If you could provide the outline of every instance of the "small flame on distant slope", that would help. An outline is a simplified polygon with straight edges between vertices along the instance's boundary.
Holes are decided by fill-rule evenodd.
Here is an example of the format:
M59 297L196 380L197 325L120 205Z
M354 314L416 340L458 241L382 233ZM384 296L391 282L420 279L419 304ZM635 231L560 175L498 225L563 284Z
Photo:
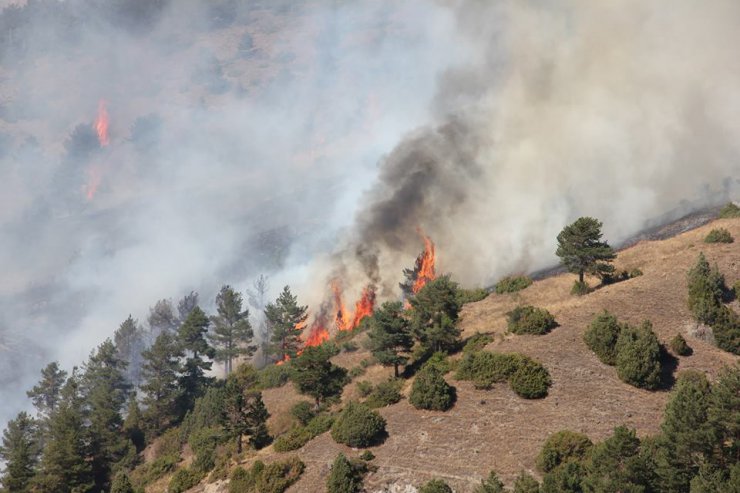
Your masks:
M104 147L110 144L109 134L109 115L107 109L107 104L105 100L101 99L98 104L98 112L97 117L93 126L96 132L100 146Z

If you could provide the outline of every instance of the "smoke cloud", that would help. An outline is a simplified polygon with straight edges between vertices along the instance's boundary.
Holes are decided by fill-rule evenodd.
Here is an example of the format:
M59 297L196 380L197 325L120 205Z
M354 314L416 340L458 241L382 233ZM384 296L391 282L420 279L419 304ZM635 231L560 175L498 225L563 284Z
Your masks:
M23 395L45 363L58 358L66 368L79 363L130 314L142 321L155 301L198 290L207 310L221 284L228 283L243 291L260 274L269 274L274 292L289 283L315 311L328 294L327 279L340 272L351 299L370 281L378 285L380 299L397 296L401 268L410 266L422 247L418 229L435 240L441 269L467 285L487 285L512 272L536 270L554 263L555 237L564 225L584 214L600 218L611 243L618 243L657 220L670 220L696 208L738 198L740 115L739 4L729 0L700 5L684 0L649 2L420 0L347 2L117 1L70 0L35 2L22 10L4 11L0 23L0 204L0 376L3 420L25 406ZM110 120L110 144L101 148L92 126L101 99L106 101Z

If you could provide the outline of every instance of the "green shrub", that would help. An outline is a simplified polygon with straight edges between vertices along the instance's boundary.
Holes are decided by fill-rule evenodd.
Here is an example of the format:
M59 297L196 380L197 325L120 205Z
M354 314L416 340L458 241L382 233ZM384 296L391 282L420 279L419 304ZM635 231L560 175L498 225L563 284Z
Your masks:
M112 483L110 493L134 493L133 487L128 476L124 471L121 471L116 474L114 479Z
M447 354L443 352L434 352L432 356L427 359L422 366L420 372L433 367L443 374L447 373L452 369L452 365L449 359Z
M326 483L327 489L327 493L358 493L363 491L363 477L367 470L367 466L364 462L350 461L341 452L334 461Z
M290 411L292 417L294 417L300 424L305 426L312 419L317 415L312 404L306 401L301 401L293 406Z
M511 293L519 291L528 287L533 283L532 279L527 276L509 276L499 281L495 286L495 290L497 294Z
M340 349L345 352L354 352L358 350L359 346L355 343L352 341L345 341L340 345Z
M289 365L284 364L282 365L269 365L259 371L259 386L261 389L274 388L280 387L286 384L289 380Z
M441 480L437 479L433 479L423 485L419 488L418 493L453 493L453 491L449 485L445 482Z
M417 409L421 409L441 411L445 411L452 407L455 401L455 389L444 380L443 373L434 366L429 366L418 373L414 381L409 398L410 403Z
M360 460L361 459L365 461L371 461L375 459L375 455L369 450L365 450L360 456Z
M535 478L526 472L522 471L516 479L514 483L512 493L539 493L540 489L539 484Z
M384 438L386 422L383 417L363 404L350 402L339 415L332 427L331 432L332 438L337 442L353 447L359 448L374 445Z
M245 493L253 491L255 483L255 479L252 474L252 470L247 470L240 466L237 466L232 472L230 476L229 489L229 493ZM260 461L256 461L254 467L261 463L263 468L264 466Z
M740 208L731 201L720 210L719 215L720 218L740 218Z
M509 331L515 334L531 334L540 335L545 334L557 326L554 318L547 310L528 305L520 306L508 313L508 325Z
M590 439L585 435L567 430L563 430L555 433L547 438L540 453L537 458L536 463L539 470L543 472L547 472L551 471L561 464L573 459L578 460L584 459L589 452L593 445Z
M374 363L373 359L369 358L364 358L364 359L360 361L360 366L365 369L372 365Z
M466 353L458 365L455 378L461 380L472 380L477 388L484 389L490 388L495 383L505 381L509 379L517 369L522 360L521 356L515 354L495 353L487 351L482 351L474 353Z
M670 342L670 347L673 352L677 355L682 356L687 356L692 354L692 349L688 345L685 339L681 334L677 334Z
M252 473L255 478L254 493L282 493L286 490L299 479L305 468L305 464L296 457L293 457L285 461L276 462L266 465L257 472Z
M586 472L584 467L580 462L570 461L554 469L545 475L540 489L541 493L580 493L584 491L582 485Z
M605 310L604 312L596 316L591 323L589 328L584 335L584 341L589 348L594 352L602 363L609 365L615 365L617 357L616 347L621 327L616 317Z
M571 295L580 296L586 295L591 291L589 286L585 281L583 282L576 280L573 285L571 289Z
M473 493L505 493L506 491L503 484L500 480L495 472L491 471L486 479L482 480L480 485L477 486L473 491Z
M704 324L713 325L718 314L726 287L724 277L719 271L716 265L711 268L703 253L700 253L696 263L689 271L687 275L688 287L688 306L697 321Z
M479 332L477 332L467 340L465 345L463 348L463 352L466 353L475 352L483 350L489 343L493 342L493 337L487 334L483 334Z
M306 429L311 433L312 437L315 437L326 432L330 430L334 422L335 418L328 414L320 414L315 417L306 425Z
M215 465L217 446L225 442L227 438L220 427L209 427L192 432L188 440L195 457L191 467L195 470L205 473L211 470Z
M737 280L733 285L732 290L734 295L736 299L740 299L740 280Z
M460 305L468 303L476 302L480 301L484 299L490 294L488 290L481 288L477 288L473 289L458 289L457 294L458 301Z
M303 426L295 426L285 433L276 438L273 444L274 450L278 452L287 452L296 450L302 447L313 438L312 433Z
M149 484L161 478L175 469L180 460L180 456L165 455L167 456L162 456L149 463L147 463L136 469L136 478L135 483L144 486Z
M361 381L357 383L357 390L361 397L367 397L373 390L373 384L367 381Z
M638 268L635 268L628 272L628 274L629 278L633 278L638 277L643 275L643 271L642 270Z
M403 384L403 380L397 379L392 379L385 382L379 383L366 400L365 404L372 409L385 407L396 403L400 401L402 397L400 391Z
M182 493L195 486L205 477L205 472L189 468L178 469L171 479L168 486L168 493Z
M510 378L509 382L511 389L521 397L528 399L536 399L546 397L551 383L551 378L546 368L539 363L526 357L519 365L517 369Z
M365 374L366 370L366 369L360 366L357 366L350 369L348 374L350 378L354 379Z
M716 313L712 329L716 343L719 348L734 354L740 354L740 317L730 308L721 304Z
M705 237L704 242L707 243L733 243L734 239L731 234L727 229L723 228L718 228L716 229L712 229L709 234Z
M618 377L624 382L639 388L651 389L657 389L661 382L661 376L660 345L657 338L652 329L652 325L649 321L645 321L638 328L626 325L621 330L617 344L617 359L616 364Z

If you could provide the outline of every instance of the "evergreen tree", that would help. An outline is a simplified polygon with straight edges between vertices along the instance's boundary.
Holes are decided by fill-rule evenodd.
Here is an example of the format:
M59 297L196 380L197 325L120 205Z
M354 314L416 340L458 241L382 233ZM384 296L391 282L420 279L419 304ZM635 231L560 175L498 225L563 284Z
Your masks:
M39 474L34 479L34 490L43 493L79 493L93 491L94 486L87 442L86 418L84 414L83 401L79 389L79 377L73 372L64 385L60 393L60 400L49 418L49 429L41 461Z
M267 303L267 294L269 290L268 276L260 275L253 283L252 289L247 288L247 296L249 301L249 305L253 308L253 315L255 318L255 325L260 346L260 367L266 365L268 356L271 335L264 313Z
M115 332L113 341L116 348L119 359L126 362L126 375L129 383L137 387L141 381L142 352L145 350L146 346L145 336L143 331L135 320L130 315L120 326Z
M126 362L119 358L117 349L109 338L92 353L87 363L82 380L82 389L85 403L89 434L89 448L93 477L96 487L102 491L107 490L110 484L113 467L130 454L133 445L123 432L123 421L121 411L130 394L131 388L125 375Z
M164 332L175 332L179 326L179 321L175 313L171 301L167 299L163 299L156 302L154 306L150 308L150 312L147 321L150 328L149 339L149 343L153 344L157 337Z
M710 387L705 374L695 371L685 371L679 375L675 389L667 405L661 427L662 433L658 440L658 448L656 452L656 472L659 478L660 491L673 492L688 491L691 478L697 474L700 465L711 452L713 442L711 427L708 423L708 413L710 393Z
M461 306L458 295L458 285L447 276L442 276L427 283L410 301L412 309L412 331L424 348L433 351L449 351L455 348L460 340L460 331L456 324Z
M700 253L696 263L689 271L687 276L688 286L688 306L696 319L702 323L712 325L716 319L721 306L721 302L725 286L725 282L724 278L716 266L712 269L703 253Z
M622 426L615 428L613 435L594 447L591 451L587 469L587 475L583 482L585 492L593 493L610 492L641 493L650 489L650 468L640 453L640 442L634 430Z
M497 475L494 471L491 471L486 479L482 480L480 485L475 488L474 493L505 493L504 485L499 479Z
M144 363L142 369L143 382L141 389L144 395L142 402L146 408L144 415L148 430L157 435L179 419L178 406L182 393L178 383L178 379L182 370L180 359L183 354L173 335L168 332L162 332L151 347L143 353Z
M363 470L359 467L348 460L344 454L340 453L332 464L331 471L327 479L327 493L358 493L363 491Z
M708 423L713 433L715 446L712 451L710 462L716 468L727 470L734 463L740 463L740 366L725 368L719 376L718 380L712 385L707 412Z
M34 475L40 452L39 447L38 427L34 419L25 412L20 412L13 420L9 421L7 427L4 431L0 448L0 458L5 464L5 468L0 480L3 491L18 493L29 493L30 482Z
M198 292L192 291L179 300L177 309L178 313L178 319L179 325L183 324L187 319L190 315L193 310L198 307L199 296Z
M305 348L302 354L291 363L290 374L291 379L300 393L314 397L317 409L325 399L340 394L347 381L347 370L331 363L330 358L338 353L337 347L328 344Z
M182 389L182 395L181 404L183 413L192 408L197 398L203 395L208 385L212 382L213 378L204 376L206 372L211 370L213 363L204 358L214 358L215 350L207 343L206 335L211 321L197 305L190 313L178 330L178 341L181 347L185 352L185 359L182 374L180 378L180 385Z
M135 492L128 476L125 472L121 471L116 475L111 487L110 493L133 493Z
M236 440L237 453L242 453L243 436L249 436L250 447L260 448L266 444L269 440L266 424L269 414L262 400L262 394L247 385L233 374L227 378L225 389L225 397L223 409L224 419L224 426L228 435Z
M629 384L640 388L655 389L659 387L661 379L660 345L656 336L652 330L652 324L646 320L638 327L624 325L619 334L616 347L617 355L616 359L617 373L620 379Z
M145 445L144 422L140 408L137 401L136 394L132 394L129 399L129 402L125 418L123 424L123 433L131 442L135 447L137 451L141 451Z
M27 395L31 400L39 415L43 417L48 417L55 409L60 397L60 393L67 376L67 372L60 369L57 362L52 362L45 367L41 372L42 377L38 384L28 391Z
M289 287L285 286L275 303L268 303L265 309L265 317L271 336L268 353L273 356L273 361L282 361L288 358L295 358L302 345L301 336L307 317L307 306L298 306L297 299L291 292Z
M409 354L414 343L410 328L410 322L404 315L402 302L385 302L374 314L371 320L371 329L369 333L370 348L375 359L384 366L393 366L395 376L399 377L399 365L405 365L409 358L403 354Z
M615 268L610 264L617 256L606 241L601 241L602 235L601 229L602 223L596 219L589 217L581 217L573 223L565 227L559 234L557 238L558 246L556 254L561 259L561 263L571 272L579 274L579 283L584 285L584 274L598 275L602 277L611 274Z
M535 478L526 472L522 471L516 479L514 483L512 493L539 493L540 489L539 484Z
M250 358L258 347L250 344L254 336L249 319L249 310L242 310L243 301L242 295L234 290L229 286L223 286L216 299L218 316L211 317L213 324L213 329L209 336L209 340L215 349L215 360L224 363L226 374L231 373L233 360L242 356Z

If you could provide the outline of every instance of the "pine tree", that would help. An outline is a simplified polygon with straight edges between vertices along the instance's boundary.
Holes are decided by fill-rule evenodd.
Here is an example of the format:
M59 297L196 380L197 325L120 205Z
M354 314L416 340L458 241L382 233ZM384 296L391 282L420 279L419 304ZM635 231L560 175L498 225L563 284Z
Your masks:
M213 379L205 376L205 372L210 371L213 363L203 358L213 358L215 351L207 342L206 337L210 321L204 312L197 305L191 311L178 330L178 343L185 352L185 360L180 381L180 385L182 389L182 400L181 404L183 412L192 409L196 398L201 397Z
M347 370L331 363L330 358L339 353L334 345L324 344L319 346L307 347L300 356L292 362L290 370L290 377L299 392L314 397L317 409L323 401L330 397L340 394L347 381Z
M689 271L687 275L688 289L688 306L694 316L700 323L711 324L715 322L720 310L723 293L725 286L725 282L724 278L716 266L712 269L703 253L700 253L696 263Z
M285 286L275 303L268 303L265 312L266 321L271 335L271 343L268 351L275 361L282 361L288 358L295 358L302 345L301 335L307 316L307 306L298 306L297 299L291 292L289 287Z
M131 385L136 386L140 385L141 377L142 353L146 346L145 336L137 321L130 315L120 326L114 334L114 342L119 359L127 363L126 377Z
M271 335L264 313L267 303L267 294L269 290L268 276L260 275L253 283L252 289L247 288L247 296L249 301L249 305L253 308L253 315L255 319L256 334L259 341L260 349L260 367L267 364L269 355L268 355Z
M691 479L698 471L700 465L711 452L713 443L711 427L708 423L708 414L710 391L709 382L704 374L696 371L685 371L679 375L675 389L666 407L656 454L656 472L659 478L660 490L669 492L688 491Z
M224 408L224 424L228 435L235 439L237 447L237 453L241 453L243 448L243 436L249 436L249 445L258 450L269 441L266 425L269 414L263 402L261 393L244 385L244 383L233 374L226 380Z
M363 471L358 467L350 462L344 454L340 453L336 458L332 465L330 473L327 479L327 493L358 493L363 491Z
M20 412L13 420L9 421L7 427L4 431L0 448L0 459L5 462L5 469L0 479L0 483L4 491L10 492L25 493L30 491L31 480L34 476L40 453L39 445L38 426L34 419L25 412Z
M609 264L616 258L616 254L606 241L601 241L602 235L601 229L602 223L596 219L589 217L581 217L573 223L565 227L557 237L558 246L556 254L561 259L561 263L571 272L579 274L579 283L584 284L584 273L602 276L609 275L614 271L614 267Z
M144 395L142 402L146 408L144 415L148 430L157 435L179 419L178 405L182 394L178 381L182 369L180 361L184 354L170 332L163 332L157 338L152 346L143 353L144 363L142 369L143 382L140 388Z
M258 348L251 344L254 334L249 319L249 310L242 310L243 300L242 295L234 290L229 286L224 286L217 296L216 301L218 315L211 318L213 325L212 331L209 335L209 340L215 349L215 360L224 363L226 374L231 373L233 360L242 356L250 358Z
M177 310L178 308L178 319L179 325L183 324L195 308L198 307L199 294L195 291L191 291L190 293L184 296L179 300Z
M79 378L74 372L67 380L60 393L60 400L49 418L49 429L41 461L39 474L34 480L34 491L45 493L74 493L92 491L94 486L87 442L86 418L83 407L84 402L79 391Z
M450 351L460 342L460 331L456 324L461 306L458 295L458 285L447 276L442 276L427 283L410 301L412 309L412 331L424 348L433 351Z
M92 353L87 363L82 380L83 393L87 410L87 419L89 423L89 450L94 481L98 489L107 490L110 484L113 468L132 452L133 445L123 432L123 421L121 411L130 394L131 387L125 375L126 362L119 358L117 349L109 338Z
M404 315L402 302L386 302L374 314L371 320L371 329L369 333L370 348L374 357L384 366L393 366L395 376L399 377L399 365L405 365L409 359L404 354L409 354L414 343L411 333L410 322Z
M497 475L494 471L491 471L486 479L482 480L480 485L475 488L474 493L505 493L504 485L499 479Z
M591 451L587 469L587 475L583 482L584 492L595 493L610 491L619 492L637 492L649 490L651 482L649 465L645 463L640 453L640 441L635 432L623 426L615 428L613 435L594 447Z
M707 411L708 424L712 430L714 438L714 446L710 460L711 465L720 469L728 470L732 464L740 462L740 367L736 366L731 368L725 368L712 386Z
M133 487L127 474L122 471L116 475L111 487L110 493L134 493Z
M179 320L175 314L171 301L167 299L163 299L156 302L154 306L150 308L150 312L147 321L150 329L149 338L149 343L153 344L157 337L164 332L175 332L179 326Z
M141 451L145 445L144 422L135 393L130 396L126 414L123 424L123 433L132 443L135 447L137 451Z
M57 362L52 362L45 367L41 373L42 377L38 384L28 391L27 395L31 400L39 415L43 417L48 417L55 409L60 397L60 393L67 376L67 372L60 369Z

